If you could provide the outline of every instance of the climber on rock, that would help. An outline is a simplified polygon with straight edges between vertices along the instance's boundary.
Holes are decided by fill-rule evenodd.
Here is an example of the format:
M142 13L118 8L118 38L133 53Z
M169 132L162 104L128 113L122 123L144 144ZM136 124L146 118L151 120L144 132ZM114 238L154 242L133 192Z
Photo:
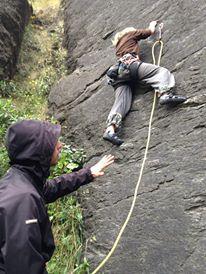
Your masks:
M173 74L167 69L163 67L141 61L139 56L140 48L138 42L139 40L147 38L155 33L155 29L158 22L156 21L152 21L147 29L143 29L127 28L122 31L117 33L112 41L112 42L116 49L116 56L118 59L118 64L113 66L107 71L108 83L114 87L115 93L115 100L107 119L107 127L102 138L116 145L120 145L124 142L118 137L117 132L121 125L122 120L126 115L130 109L132 103L133 87L135 87L142 84L153 88L158 95L160 105L170 105L174 106L183 102L186 101L186 97L178 95L174 95L171 90L175 85L175 80Z

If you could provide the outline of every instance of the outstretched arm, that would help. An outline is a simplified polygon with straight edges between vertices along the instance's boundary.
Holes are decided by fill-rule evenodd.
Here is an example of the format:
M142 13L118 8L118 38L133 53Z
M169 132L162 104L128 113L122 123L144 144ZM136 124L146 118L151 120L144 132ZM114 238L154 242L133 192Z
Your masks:
M153 21L149 24L148 28L144 29L138 29L135 31L134 32L135 38L137 41L148 38L150 35L154 34L156 25L157 25L157 21Z
M106 156L104 156L99 162L90 168L84 168L76 172L73 172L69 174L65 174L53 179L49 180L47 180L44 186L43 193L44 198L47 203L49 203L53 202L60 197L64 196L71 193L71 192L75 191L81 186L87 184L93 180L95 178L104 175L104 169L110 165L114 162L114 156L110 155Z

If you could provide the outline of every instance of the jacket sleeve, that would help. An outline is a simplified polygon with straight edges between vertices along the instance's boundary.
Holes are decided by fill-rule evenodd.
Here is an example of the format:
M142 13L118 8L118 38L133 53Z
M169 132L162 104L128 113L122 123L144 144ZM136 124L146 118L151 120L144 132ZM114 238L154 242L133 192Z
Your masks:
M135 40L139 41L139 40L148 38L151 34L151 30L149 29L136 29L138 30L134 31L134 36Z
M42 238L40 226L41 218L41 208L43 208L43 205L37 205L35 198L28 194L24 194L21 198L15 201L15 196L13 201L5 208L4 216L5 222L4 221L5 231L5 243L1 251L3 258L5 270L5 273L14 274L21 273L38 274L43 274L45 270L45 259L42 254Z
M44 183L43 196L44 198L46 203L50 203L61 197L71 193L71 192L75 191L81 186L87 184L93 180L93 176L89 167L87 167L75 172L69 174L65 174L51 180L47 180L45 184Z

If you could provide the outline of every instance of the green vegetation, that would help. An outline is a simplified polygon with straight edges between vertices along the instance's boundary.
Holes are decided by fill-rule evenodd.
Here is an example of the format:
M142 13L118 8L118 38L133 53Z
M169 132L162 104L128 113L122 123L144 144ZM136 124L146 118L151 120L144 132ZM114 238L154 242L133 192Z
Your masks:
M55 14L59 5L59 0L31 0L30 2L33 6L35 15L33 15L27 28L25 33L18 65L18 72L12 81L0 81L0 163L0 177L4 174L8 168L8 158L4 142L4 136L9 125L20 119L43 119L50 120L53 118L47 116L47 97L52 86L56 82L67 72L64 66L66 51L61 47L62 41L62 34L63 24L60 18ZM88 264L86 259L82 260L83 243L82 222L82 212L75 196L69 196L61 199L48 207L49 212L52 223L55 241L57 246L54 256L47 266L49 274L62 274L75 273L79 274L88 273ZM70 172L83 163L85 157L82 151L73 149L66 144L63 150L61 159L52 172L53 177L66 172Z
M12 81L4 80L6 81L0 80L0 146L0 157L1 161L0 176L2 176L8 166L8 161L4 145L4 137L6 130L10 124L20 119L49 119L46 114L47 110L47 100L46 98L52 85L65 73L64 62L66 52L61 48L61 38L60 34L62 23L56 24L51 33L47 31L47 26L51 24L51 14L48 20L47 15L43 13L41 13L40 21L42 22L42 26L36 25L35 22L36 17L33 16L30 23L27 28L25 33L18 65L18 72Z
M82 264L82 257L81 255L83 250L82 241L83 243L82 230L83 225L82 214L81 209L78 203L76 198L71 196L72 197L65 197L59 200L54 204L49 205L49 211L50 219L52 222L55 239L57 245L55 253L51 261L48 265L48 272L55 274L61 274L76 273L81 274L88 273L88 268L89 266L85 258ZM52 178L66 172L71 172L75 167L76 169L79 165L81 166L85 158L83 151L71 149L71 146L64 146L64 149L62 153L61 158L57 165L54 169L52 173Z
M8 168L9 167L8 160L7 152L4 143L4 137L7 129L9 125L17 120L20 115L16 109L14 107L11 99L2 99L1 97L0 102L0 147L0 164L1 162L0 169L0 176L4 176L3 175Z

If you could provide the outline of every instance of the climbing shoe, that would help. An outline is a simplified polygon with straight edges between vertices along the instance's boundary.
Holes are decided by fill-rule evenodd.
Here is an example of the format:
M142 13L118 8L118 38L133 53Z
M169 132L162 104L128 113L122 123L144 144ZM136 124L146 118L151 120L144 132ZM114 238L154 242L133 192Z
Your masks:
M186 101L188 99L184 96L180 95L175 95L171 93L164 93L164 94L160 96L159 101L160 105L168 105L175 106L182 103Z
M124 141L119 138L116 133L111 133L108 131L109 132L105 132L103 136L103 139L108 141L115 145L120 146L122 144L123 144Z

